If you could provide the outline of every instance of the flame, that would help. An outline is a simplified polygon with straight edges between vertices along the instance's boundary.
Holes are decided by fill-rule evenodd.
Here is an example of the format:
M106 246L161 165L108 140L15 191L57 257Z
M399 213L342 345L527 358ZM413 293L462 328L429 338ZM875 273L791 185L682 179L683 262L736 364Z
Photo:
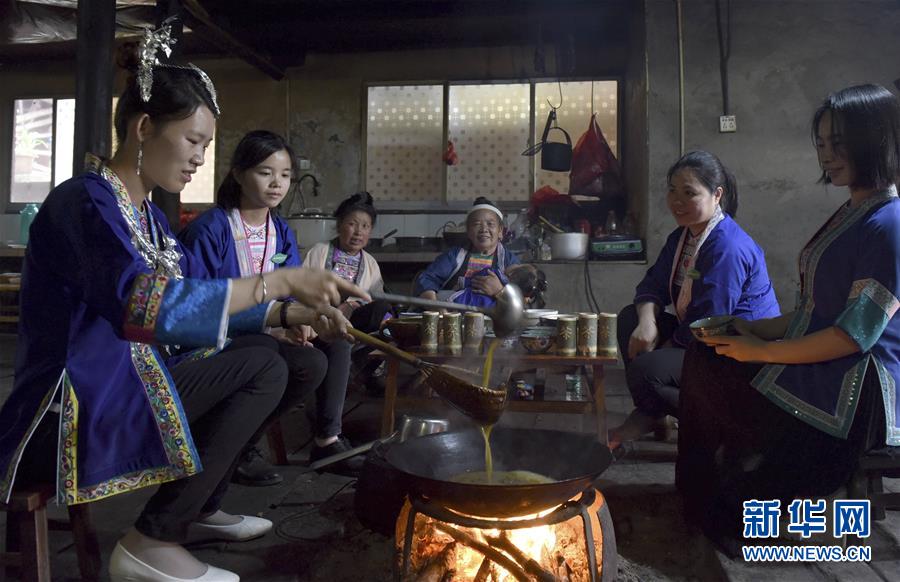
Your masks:
M543 570L561 579L575 582L589 580L588 558L585 549L583 524L580 516L574 516L568 520L553 524L509 530L471 528L450 524L419 514L415 519L414 532L415 564L422 564L423 557L430 559L454 541L445 525L496 551L507 558L511 556L496 539L505 534L521 555L532 560ZM443 566L456 572L455 580L474 580L486 558L486 554L464 543L456 543L454 550L447 555ZM598 558L602 551L601 529L595 513L604 501L599 493L590 510L594 543ZM495 561L490 560L492 575L486 579L512 582L516 580L515 576ZM398 524L397 538L400 551L406 514L410 507L407 501ZM511 522L545 516L556 508L539 512L541 513L502 520ZM522 569L527 560L517 559L512 560Z
M556 545L556 535L552 525L545 525L524 529L506 530L511 542L528 557L540 563L546 555L551 554ZM463 579L470 579L474 578L484 558L481 553L473 549L462 546L457 551L456 571L464 573ZM502 530L496 529L481 529L461 527L457 528L468 533L481 542L488 543L487 539L500 537ZM552 507L537 513L507 518L503 521L523 521L543 517L555 511L558 507ZM515 580L514 576L502 568L498 568L499 581Z
M526 529L508 530L507 534L514 545L525 555L539 563L556 547L556 535L551 526L546 525ZM456 571L464 573L464 579L474 578L484 558L481 553L466 547L459 547L457 554ZM479 541L486 543L488 538L495 538L501 536L501 530L495 529L484 530L464 528L459 528L474 536ZM504 569L498 568L499 580L503 581L516 579Z

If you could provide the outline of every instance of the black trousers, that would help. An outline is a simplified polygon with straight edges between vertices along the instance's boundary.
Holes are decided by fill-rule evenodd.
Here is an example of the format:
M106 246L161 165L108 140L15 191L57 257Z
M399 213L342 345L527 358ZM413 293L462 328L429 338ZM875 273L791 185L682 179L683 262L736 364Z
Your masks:
M699 526L713 538L729 537L738 539L742 531L743 501L781 499L783 513L793 499L826 497L848 481L864 451L885 446L885 417L883 399L874 366L870 366L862 386L853 422L846 439L827 434L786 412L753 387L751 382L763 365L743 363L718 355L709 347L696 342L687 351L681 398L676 485L684 500L686 520Z
M255 444L261 437L268 423L305 399L314 390L316 395L315 402L316 415L313 432L315 437L323 439L339 435L342 430L342 415L350 376L352 343L342 340L327 342L315 339L312 346L299 346L283 342L272 342L265 345L277 345L279 353L286 361L289 372L289 382L283 398L269 419L250 443ZM350 321L354 327L368 333L377 330L384 317L391 309L391 305L382 301L375 301L358 308L351 314Z
M632 304L622 309L617 318L617 340L626 370L626 382L636 408L640 411L654 418L661 418L667 415L677 416L679 403L679 389L685 350L678 347L665 347L641 354L632 360L628 356L629 339L639 323L636 305ZM677 319L671 314L662 311L657 317L657 325L659 332L659 345L669 340L677 327Z
M384 301L373 301L362 306L353 311L349 320L354 327L366 333L377 331L386 314L392 310L392 306L388 303Z
M222 352L202 360L182 363L170 370L184 408L203 467L201 472L193 476L163 484L148 502L135 525L138 531L150 537L171 542L183 542L188 524L197 519L199 515L217 510L226 491L239 456L245 445L258 435L281 401L288 379L288 368L278 352L278 341L266 335L251 335L234 339Z
M179 394L203 468L197 475L163 484L148 502L135 525L139 532L150 537L173 542L182 542L188 524L202 514L214 512L219 508L242 450L261 436L268 422L301 400L310 391L321 383L327 364L324 354L315 348L290 346L263 333L236 338L221 352L212 357L197 361L183 362L169 370ZM48 414L29 442L19 468L19 483L54 482L56 469L58 414ZM291 365L286 365L282 352L291 354Z

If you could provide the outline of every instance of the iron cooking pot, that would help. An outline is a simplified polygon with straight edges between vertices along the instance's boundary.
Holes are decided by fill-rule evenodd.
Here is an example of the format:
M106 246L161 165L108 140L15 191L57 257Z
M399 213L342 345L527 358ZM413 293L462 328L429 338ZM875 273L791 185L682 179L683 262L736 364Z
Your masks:
M501 518L532 514L561 504L587 489L611 463L613 458L607 446L596 439L596 435L537 429L519 429L496 427L491 434L491 446L495 471L526 470L552 478L554 482L539 484L505 485L473 484L454 482L452 478L463 473L485 470L484 439L480 430L452 431L424 436L393 445L386 451L385 460L402 475L410 493L426 498L451 510L470 515Z

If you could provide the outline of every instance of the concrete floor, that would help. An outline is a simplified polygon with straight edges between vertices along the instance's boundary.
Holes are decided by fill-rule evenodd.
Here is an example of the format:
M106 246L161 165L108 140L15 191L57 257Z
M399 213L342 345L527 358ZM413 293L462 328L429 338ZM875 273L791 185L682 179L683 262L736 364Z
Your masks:
M286 480L280 485L256 489L233 484L224 502L225 511L263 516L276 522L275 530L263 538L240 544L212 543L190 547L200 559L237 572L246 581L358 582L391 580L393 540L364 529L355 517L353 506L355 480L307 471L309 422L303 409L296 409L283 419L291 464L280 469ZM669 581L832 580L860 582L900 580L900 512L889 512L886 521L876 523L870 543L874 559L869 563L761 565L729 560L683 523L678 496L674 488L675 444L641 441L605 472L598 486L607 498L614 521L619 555L619 581ZM92 509L105 561L122 532L131 525L152 490L117 496L94 504ZM345 433L358 443L376 437L382 401L352 393L347 410L356 405L345 418ZM53 580L76 580L77 565L69 534L51 532ZM541 415L517 414L504 421L518 425L591 431L593 421L565 415ZM608 401L611 425L620 422L631 406L620 369L608 372ZM4 399L11 386L14 338L0 338L0 400ZM900 490L900 481L885 481L888 489ZM52 515L64 516L64 508L51 507Z

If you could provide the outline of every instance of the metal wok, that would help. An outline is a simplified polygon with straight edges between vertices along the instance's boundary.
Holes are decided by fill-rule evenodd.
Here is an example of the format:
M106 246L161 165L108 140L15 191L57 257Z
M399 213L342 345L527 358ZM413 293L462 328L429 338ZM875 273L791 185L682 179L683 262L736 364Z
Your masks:
M388 463L403 474L409 491L457 512L476 516L502 518L532 514L564 503L590 486L611 463L613 458L607 446L597 440L595 435L536 429L514 429L496 427L490 438L494 471L531 471L554 479L553 483L513 485L484 485L453 482L451 478L467 471L484 471L484 439L480 430L454 431L414 438L390 447L386 455Z

